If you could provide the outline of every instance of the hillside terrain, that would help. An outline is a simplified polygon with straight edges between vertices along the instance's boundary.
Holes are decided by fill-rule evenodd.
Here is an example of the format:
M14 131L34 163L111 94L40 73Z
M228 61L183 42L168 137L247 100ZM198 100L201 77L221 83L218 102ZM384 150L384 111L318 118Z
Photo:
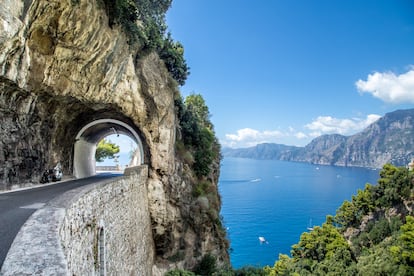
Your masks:
M337 134L323 135L312 140L309 144L304 147L299 147L276 144L260 144L254 147L234 149L226 148L222 150L223 157L238 157L258 159L268 159L305 162L324 165L353 166L362 167L381 168L384 164L389 163L399 166L403 166L409 163L414 156L414 109L400 110L388 113L378 120L366 128L361 132L351 136L346 136Z

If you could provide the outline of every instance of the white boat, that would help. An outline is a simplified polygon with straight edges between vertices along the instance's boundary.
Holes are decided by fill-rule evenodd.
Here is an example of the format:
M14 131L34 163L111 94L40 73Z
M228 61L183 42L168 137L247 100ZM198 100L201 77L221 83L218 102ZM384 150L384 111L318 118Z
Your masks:
M268 244L268 241L263 237L262 236L258 237L258 238L261 244L265 243Z
M309 226L308 225L307 230L312 231L314 230L314 226L312 226L312 219L310 219Z

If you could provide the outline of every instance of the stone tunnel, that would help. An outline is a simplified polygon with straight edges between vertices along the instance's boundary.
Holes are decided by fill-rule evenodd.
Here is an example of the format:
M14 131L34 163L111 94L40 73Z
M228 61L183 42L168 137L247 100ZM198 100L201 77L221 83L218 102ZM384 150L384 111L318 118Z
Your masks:
M64 175L79 178L95 175L95 156L96 146L99 141L110 134L122 134L131 138L136 144L138 149L132 159L132 165L140 165L148 162L149 152L138 127L116 107L108 104L83 103L69 96L54 96L45 92L37 95L26 93L7 81L3 79L0 94L0 116L2 120L0 127L0 161L2 165L0 169L0 190L7 190L17 186L21 187L33 183L38 183L43 171L54 166L60 161Z
M143 164L143 149L141 139L133 127L122 121L109 118L105 119L99 119L91 122L86 125L80 130L75 139L74 150L73 174L77 178L87 177L95 174L95 163L96 165L95 157L96 147L97 143L105 137L111 134L116 134L118 135L123 134L130 137L137 145L137 150L132 158L130 165L135 166Z

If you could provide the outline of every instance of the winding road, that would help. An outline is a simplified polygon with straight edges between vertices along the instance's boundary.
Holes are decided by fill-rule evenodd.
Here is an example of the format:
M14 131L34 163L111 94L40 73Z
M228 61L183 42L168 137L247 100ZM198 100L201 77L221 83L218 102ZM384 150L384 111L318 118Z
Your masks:
M105 179L119 176L123 174L103 173L92 177L62 182L56 182L55 184L46 186L41 186L25 190L0 193L0 270L13 241L20 229L29 217L38 209L42 207L55 197L69 190Z

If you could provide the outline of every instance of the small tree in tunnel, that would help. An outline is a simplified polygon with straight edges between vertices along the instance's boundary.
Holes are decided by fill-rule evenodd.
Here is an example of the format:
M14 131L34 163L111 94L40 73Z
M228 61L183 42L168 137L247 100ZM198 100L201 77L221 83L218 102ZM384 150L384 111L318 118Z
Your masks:
M115 158L115 154L119 153L121 148L117 145L111 142L110 140L102 139L98 144L96 149L95 158L96 162L102 162L107 158L111 159Z

